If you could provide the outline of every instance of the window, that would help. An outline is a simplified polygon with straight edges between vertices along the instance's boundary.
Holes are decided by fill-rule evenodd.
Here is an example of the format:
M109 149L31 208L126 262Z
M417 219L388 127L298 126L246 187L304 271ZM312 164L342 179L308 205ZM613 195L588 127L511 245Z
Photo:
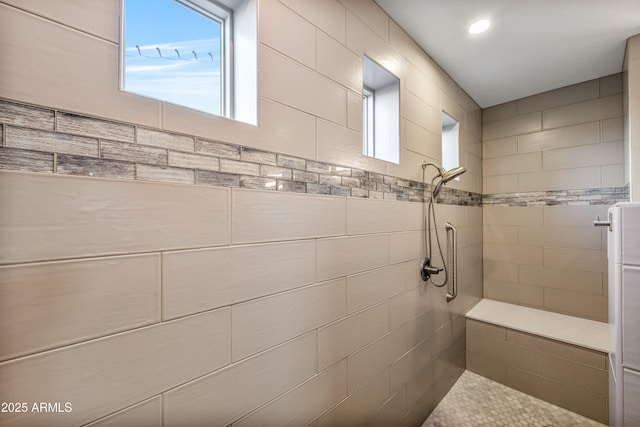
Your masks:
M255 124L257 120L257 54L255 0L153 0L125 0L123 18L123 34L121 86L123 90L222 116Z
M399 121L399 95L400 83L397 77L370 59L365 56L363 60L363 153L369 156L395 163L399 163L399 142L400 138Z
M456 167L460 166L459 157L459 123L455 119L445 112L443 110L442 115L442 165L445 170L449 170ZM459 180L458 176L455 180Z

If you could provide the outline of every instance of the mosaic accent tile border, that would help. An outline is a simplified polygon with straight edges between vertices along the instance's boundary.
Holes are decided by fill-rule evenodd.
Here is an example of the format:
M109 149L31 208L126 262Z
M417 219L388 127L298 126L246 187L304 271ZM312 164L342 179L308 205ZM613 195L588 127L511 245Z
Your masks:
M326 163L193 136L168 132L12 102L0 99L0 169L109 178L205 185L352 197L420 202L427 201L433 186L420 182L339 165ZM464 206L536 206L612 204L629 200L629 186L594 189L492 194L486 195L444 187L437 199L437 203Z
M110 178L180 183L328 195L420 202L430 195L431 185L359 169L321 162L188 135L178 134L7 101L0 99L0 169ZM469 206L481 206L483 195L444 187L438 198L438 203Z
M531 206L576 206L599 205L609 205L630 200L630 188L628 184L623 187L613 187L573 190L560 190L533 192L489 194L483 196L482 201L483 205L488 206L508 206L515 207L522 206L526 207Z

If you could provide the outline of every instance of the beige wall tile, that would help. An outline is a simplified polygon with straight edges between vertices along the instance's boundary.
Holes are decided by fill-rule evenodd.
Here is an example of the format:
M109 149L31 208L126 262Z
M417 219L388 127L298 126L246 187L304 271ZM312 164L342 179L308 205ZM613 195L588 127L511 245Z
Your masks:
M228 364L230 359L230 323L229 308L211 312L87 342L31 357L17 359L4 363L0 368L3 383L12 385L0 389L1 401L28 402L56 402L62 400L71 402L74 410L64 415L64 423L68 425L83 424L119 410L198 377ZM3 421L25 425L50 424L52 414L32 412L5 416Z
M542 353L536 353L537 373L545 377L596 395L604 398L608 398L608 372L604 369L599 369L562 358Z
M427 130L421 126L409 120L401 119L401 125L400 144L407 149L415 152L424 156L430 156L436 159L442 159L442 147L439 134L436 134ZM422 171L420 171L420 178L422 178Z
M376 233L399 231L418 230L423 227L422 220L422 215L423 207L418 203L383 200L376 200L349 198L347 201L347 230L348 234Z
M347 360L343 360L321 372L304 383L238 421L232 427L250 427L259 425L270 426L290 427L303 425L308 426L310 422L347 396Z
M329 0L318 3L313 0L280 0L282 2L329 35L340 42L344 44L346 40L346 11L343 5L335 0Z
M487 225L483 227L483 243L489 243L518 244L518 236L519 226L513 226ZM488 207L484 207L485 210Z
M345 278L332 281L250 301L232 306L232 360L236 361L339 319L347 314L347 295Z
M519 174L519 191L525 192L532 191L542 191L572 189L588 189L601 187L601 168L597 166L595 167L588 167L537 172L523 173Z
M543 247L530 245L515 245L503 244L485 243L483 246L483 259L486 261L491 261L507 263L534 265L543 265Z
M542 130L542 114L537 112L498 121L485 123L483 127L483 140L489 140L502 138L510 136L523 134Z
M602 166L602 187L620 187L626 185L624 177L624 164L618 164L616 165L610 165Z
M519 282L523 284L528 284L559 289L563 289L598 295L602 295L603 283L603 274L589 271L582 271L564 268L557 268L537 266L519 265Z
M362 58L356 55L335 39L318 30L316 38L317 50L317 71L329 78L341 84L358 93L362 93ZM297 37L292 39L297 41Z
M525 285L517 283L488 280L484 280L483 287L484 297L501 301L522 305L538 308L543 308L544 304L543 288L538 286Z
M262 0L258 9L259 15L259 41L312 69L316 66L316 30L313 25L296 13L276 0ZM290 36L295 33L295 37Z
M436 84L423 73L420 69L409 62L405 64L406 72L405 84L407 89L424 101L436 109L444 109L441 104L441 93ZM460 114L456 120L460 121Z
M403 418L407 411L406 398L406 390L403 389L392 397L370 418L367 421L364 425L364 427L381 427L393 425Z
M346 237L317 240L317 274L318 280L325 280L348 275L388 265L389 261L389 235L371 235L367 236Z
M63 24L73 28L96 36L117 43L119 39L119 23L120 6L119 1L111 0L94 4L90 3L73 3L55 6L49 3L43 3L36 0L28 0L24 1L16 0L6 0L4 2L37 15Z
M585 271L598 272L602 273L607 271L607 250L580 249L570 248L544 248L544 267L555 267L566 268Z
M362 133L347 127L321 119L317 119L316 124L316 143L318 148L317 158L321 161L369 170L380 169L376 166L381 161L363 155L362 140ZM362 114L360 111L360 121L362 121Z
M117 45L10 7L6 5L0 5L0 26L9 37L3 37L0 48L8 57L0 65L0 74L4 77L0 82L0 97L19 100L25 102L119 120L124 120L157 127L160 108L159 102L120 91L117 62L118 54ZM118 19L112 12L117 12L119 5L111 1L89 6L67 5L61 8L41 5L34 1L28 2L43 13L54 14L75 23L83 22L82 27L91 27L100 32L106 31L93 26L98 22L108 28L107 32L117 34ZM68 46L66 50L51 49L49 44L40 42L43 40L55 40L58 46Z
M484 159L482 168L485 176L509 174L542 170L542 153L534 152L535 153L530 153Z
M498 361L485 357L478 353L470 351L466 351L466 361L467 369L471 371L502 384L506 384L506 365Z
M434 401L439 398L434 397L434 393L433 386L447 374L442 372L444 367L439 359L430 364L407 383L406 390L407 388L407 407L411 408L415 408L414 411L424 411L425 414L430 411L430 407L424 408L424 403L420 401L426 398Z
M545 130L548 129L601 120L622 116L622 94L605 97L550 109L543 112L543 125Z
M343 426L356 426L360 425L385 403L390 395L389 390L389 372L386 368L385 370L372 379L360 389L350 395L339 404L321 417L318 419L318 427L329 427L338 425Z
M265 99L260 99L260 128L248 127L252 132L251 138L233 136L238 134L238 122L226 120L229 138L235 140L242 145L249 145L271 151L290 154L296 156L312 159L315 157L316 147L314 135L316 131L315 118L310 114L282 104ZM205 124L210 134L210 124L211 120L207 120ZM219 128L216 127L216 135Z
M553 311L557 311L581 317L602 321L607 321L608 317L607 310L607 297L599 295L594 295L560 289L555 289L545 288L544 293L544 307L549 310Z
M568 227L546 226L521 226L519 229L519 244L549 247L566 248L601 249L601 230L593 227L589 228L585 227Z
M483 217L484 225L508 226L517 225L542 225L543 217L543 208L539 207L497 207L485 206L483 209Z
M507 335L506 328L499 326L494 325L487 323L478 321L471 319L466 319L466 325L468 333L472 334L476 334L488 336L493 338L500 339L506 341Z
M372 5L367 1L343 2L342 2L347 9L360 19L368 28L376 33L382 39L387 42L389 41L389 23L390 19L384 10L377 5Z
M482 110L482 120L483 124L486 123L508 119L513 118L517 115L517 103L518 102L514 101L509 102L486 108Z
M390 366L390 387L391 393L396 393L409 381L414 378L428 366L436 355L433 351L433 339L427 339L417 346L411 349L399 359Z
M488 158L512 155L518 154L518 139L515 135L510 137L497 139L484 141L482 143L482 155L483 159ZM530 134L531 135L535 135L538 133Z
M472 331L469 331L466 336L466 345L467 351L481 355L484 357L503 364L507 364L509 357L508 353L509 345L503 338L494 338L484 334L479 334Z
M408 348L412 348L416 346L426 339L433 336L438 329L447 321L447 315L441 304L440 305L432 308L430 310L416 318L407 322L408 340Z
M226 426L316 374L316 333L310 333L280 346L173 389L164 394L164 426L175 426L209 424L215 419L215 425Z
M600 124L597 120L592 122L564 127L521 135L518 138L518 152L522 153L585 145L598 143L600 140Z
M506 175L483 176L483 194L513 193L518 191L518 174L510 174Z
M316 237L344 235L346 230L346 199L316 195L307 195L245 190L232 190L232 237L234 244L269 241L300 239ZM255 208L260 205L260 209Z
M608 206L604 205L591 205L589 206L547 206L543 208L544 214L544 226L558 226L563 227L578 226L591 227L596 216L599 215L604 219L607 215Z
M616 142L611 142L561 149L550 150L543 153L543 166L544 170L560 169L612 164L623 164L623 144L621 140Z
M533 350L557 356L601 369L606 369L607 363L606 354L592 350L533 335L509 329L507 329L507 340L514 344L527 347Z
M601 142L624 140L624 126L622 117L616 117L611 119L601 121Z
M412 231L410 232L393 233L389 235L390 243L390 263L394 264L400 262L407 261L422 257L424 253L424 231Z
M438 289L433 286L427 286L423 284L418 288L412 289L392 299L390 303L390 326L392 330L403 323L416 318L433 308L444 298L441 294Z
M360 312L321 328L318 331L318 369L322 370L362 347L383 336L389 331L389 303L384 303Z
M407 330L404 326L391 332L348 357L348 389L350 393L354 391L368 379L381 370L389 365L401 356L407 351Z
M98 179L2 172L0 192L6 207L3 211L3 222L0 233L5 244L0 247L0 263L9 263L107 254L126 253L199 246L225 244L229 242L228 189L104 180ZM185 204L193 209L184 209Z
M361 133L362 131L363 116L362 103L362 94L351 91L348 91L347 120L347 126L351 129L357 132Z
M343 87L317 73L266 47L260 47L260 73L259 84L261 95L270 99L321 117L339 124L346 126L346 120L347 90Z
M151 324L160 321L160 257L156 254L145 255L30 264L4 267L0 267L0 320L2 327L3 344L0 353L0 360L6 360L23 355Z
M153 398L97 421L86 426L88 427L114 427L129 426L162 427L162 396L157 396Z
M390 266L347 277L346 283L346 301L348 313L352 313L368 307L390 298L405 291L405 286L404 273L406 268L404 264L396 264Z
M483 268L484 278L490 280L496 280L512 282L518 282L518 264L490 261L486 259L483 263Z
M517 101L518 114L524 114L529 112L547 110L551 108L567 105L598 98L600 96L599 91L599 80L597 79L572 85L524 98Z
M401 105L401 116L436 135L440 135L442 130L441 121L441 111L433 107L408 90L402 89L400 97ZM439 153L433 153L433 155L437 155Z
M604 97L612 95L621 93L623 92L622 73L616 73L599 79L600 89L600 97Z
M607 404L606 400L568 387L562 384L513 367L508 367L507 374L507 381L506 385L513 388L544 400L603 423L606 422L606 410Z
M221 306L228 305L295 288L315 282L315 268L316 250L314 241L301 241L276 244L241 246L226 248L182 251L163 254L163 315L165 319L172 318Z

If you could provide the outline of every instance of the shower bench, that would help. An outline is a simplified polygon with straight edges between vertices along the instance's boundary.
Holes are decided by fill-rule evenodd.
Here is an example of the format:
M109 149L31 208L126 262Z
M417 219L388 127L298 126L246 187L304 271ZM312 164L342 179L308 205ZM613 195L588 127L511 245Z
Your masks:
M467 369L505 385L603 423L608 423L608 376L609 328L607 323L600 322L487 299L483 299L466 314Z

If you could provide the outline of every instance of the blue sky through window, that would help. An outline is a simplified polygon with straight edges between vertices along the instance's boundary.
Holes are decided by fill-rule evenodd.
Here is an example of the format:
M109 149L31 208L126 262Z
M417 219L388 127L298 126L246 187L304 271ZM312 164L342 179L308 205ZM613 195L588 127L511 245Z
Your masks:
M221 24L173 0L125 0L125 72L124 85L125 90L197 109L218 115L222 114L221 107L222 90L221 71Z

